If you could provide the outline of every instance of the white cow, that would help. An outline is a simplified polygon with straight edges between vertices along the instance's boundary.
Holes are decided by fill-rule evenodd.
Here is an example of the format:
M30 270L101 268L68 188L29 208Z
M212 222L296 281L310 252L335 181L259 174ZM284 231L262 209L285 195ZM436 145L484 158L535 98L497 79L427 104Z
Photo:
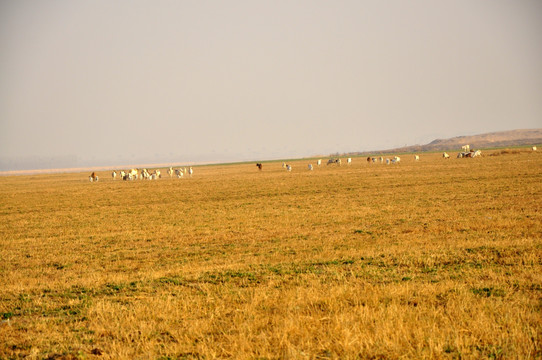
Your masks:
M445 159L449 159L450 158L449 153L448 155L445 151L443 154L443 158Z
M311 171L313 170L313 165L312 164L308 164L308 170Z
M172 167L169 167L167 171L167 172L170 177L171 178L173 174L173 170Z
M415 155L415 159L414 157L415 161L419 161L420 159L418 155Z
M396 156L394 158L394 162L397 163L401 161L400 157Z
M322 161L323 160L319 159L317 161L317 166L321 166Z
M383 163L384 160L383 157L379 157L380 163Z
M462 146L462 151L465 152L470 152L470 145L466 145Z
M189 167L188 173L191 178L193 174L193 168L191 167Z
M532 149L532 151L537 151L537 147L535 146L533 146Z
M286 170L290 172L292 169L291 165L286 165Z
M182 169L175 169L175 175L178 177L176 178L181 178L185 175L184 174Z
M347 158L347 165L351 165L352 161L352 159L351 158Z
M117 175L117 173L118 172L114 171L113 170L112 175L113 180L115 180Z
M390 159L389 158L385 158L387 159L385 160L387 165L391 164L390 163Z

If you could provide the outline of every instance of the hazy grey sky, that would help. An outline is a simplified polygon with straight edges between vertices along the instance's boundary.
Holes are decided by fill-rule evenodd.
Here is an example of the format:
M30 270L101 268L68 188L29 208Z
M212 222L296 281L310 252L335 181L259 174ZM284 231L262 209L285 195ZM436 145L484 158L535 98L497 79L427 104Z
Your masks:
M542 0L478 0L270 1L132 1L17 0L0 2L0 159L59 158L84 164L103 165L148 162L266 159L380 149L426 142L438 138L520 128L542 128Z

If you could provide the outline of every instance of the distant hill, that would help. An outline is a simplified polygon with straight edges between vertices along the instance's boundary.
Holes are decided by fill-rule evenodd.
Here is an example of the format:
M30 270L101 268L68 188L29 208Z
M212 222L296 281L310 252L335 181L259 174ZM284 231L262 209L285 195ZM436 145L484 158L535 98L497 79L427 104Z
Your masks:
M500 147L523 146L528 146L538 144L542 144L542 129L525 129L523 130L514 130L488 133L469 136L461 136L445 139L437 139L425 145L415 145L386 150L370 152L373 154L378 153L397 153L420 152L455 150L460 150L463 145L470 145L471 149L495 148ZM361 154L368 154L369 152L358 153Z

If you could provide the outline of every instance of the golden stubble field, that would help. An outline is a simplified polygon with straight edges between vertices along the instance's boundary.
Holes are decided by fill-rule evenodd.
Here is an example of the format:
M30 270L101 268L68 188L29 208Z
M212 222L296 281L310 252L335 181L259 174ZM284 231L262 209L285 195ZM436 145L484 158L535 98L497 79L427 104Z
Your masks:
M292 162L293 172L287 173L278 162L265 163L261 172L252 164L196 166L193 178L125 182L111 179L109 172L99 172L100 182L90 184L87 173L0 177L0 319L0 358L93 359L195 359L231 358L252 359L457 358L540 358L542 354L542 153L523 150L501 151L485 151L483 158L443 160L440 154L423 154L419 162L404 154L399 165L368 164L364 158L354 158L352 166L322 166L309 173L306 160Z

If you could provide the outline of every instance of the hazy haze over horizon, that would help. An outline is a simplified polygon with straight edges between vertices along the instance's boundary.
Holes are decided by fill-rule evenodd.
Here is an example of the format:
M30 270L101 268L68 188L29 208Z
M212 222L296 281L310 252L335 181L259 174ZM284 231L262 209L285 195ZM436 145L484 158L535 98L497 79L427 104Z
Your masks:
M542 126L542 1L474 1L470 0L418 1L231 1L225 2L203 1L22 1L0 2L0 171L42 160L54 168L149 163L260 160L379 149L425 143L440 138Z

